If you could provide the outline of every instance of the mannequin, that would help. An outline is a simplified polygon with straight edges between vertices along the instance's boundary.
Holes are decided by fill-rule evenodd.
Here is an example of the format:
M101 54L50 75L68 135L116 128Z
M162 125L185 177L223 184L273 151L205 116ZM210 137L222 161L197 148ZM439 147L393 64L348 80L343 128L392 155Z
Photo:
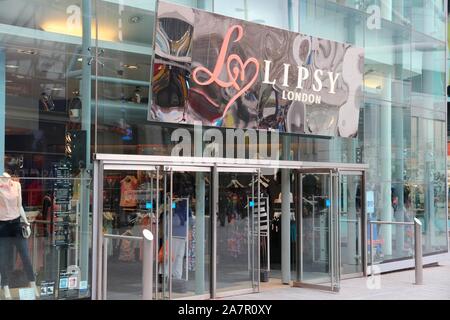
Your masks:
M9 278L10 268L13 264L13 247L15 247L21 258L30 285L34 290L37 298L40 295L36 286L34 273L28 251L27 239L23 238L21 226L21 219L29 227L30 223L28 221L22 206L21 189L20 183L13 180L9 174L5 172L0 177L0 263L1 285L5 299L11 299L11 295L9 287Z

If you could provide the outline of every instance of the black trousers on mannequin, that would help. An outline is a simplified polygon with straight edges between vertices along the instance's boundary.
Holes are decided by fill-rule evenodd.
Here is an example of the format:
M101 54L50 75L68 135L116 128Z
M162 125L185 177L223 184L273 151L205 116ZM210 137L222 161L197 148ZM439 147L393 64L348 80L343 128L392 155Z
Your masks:
M29 282L35 281L35 277L28 251L27 239L23 238L21 229L20 218L7 221L0 221L0 264L1 286L9 286L9 275L13 268L15 263L13 260L14 256L13 248L15 247L19 255L20 255L27 278Z

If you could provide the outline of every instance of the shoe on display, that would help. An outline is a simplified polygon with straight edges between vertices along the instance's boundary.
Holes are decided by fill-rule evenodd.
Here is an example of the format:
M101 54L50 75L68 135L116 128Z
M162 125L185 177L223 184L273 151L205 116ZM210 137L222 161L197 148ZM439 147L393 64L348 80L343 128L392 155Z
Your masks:
M37 287L35 282L33 281L31 282L30 283L30 287L34 289L36 299L37 298L41 297L40 296L40 293L38 287Z
M9 286L4 286L3 289L5 300L10 300L12 299L10 291Z

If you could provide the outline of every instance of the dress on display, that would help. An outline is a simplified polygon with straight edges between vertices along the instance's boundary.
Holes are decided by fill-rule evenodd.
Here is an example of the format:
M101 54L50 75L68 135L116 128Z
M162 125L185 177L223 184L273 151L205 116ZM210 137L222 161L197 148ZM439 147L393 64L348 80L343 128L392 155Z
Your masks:
M137 205L137 201L136 192L138 185L138 180L133 176L126 176L121 182L121 193L120 206L123 207L136 207Z

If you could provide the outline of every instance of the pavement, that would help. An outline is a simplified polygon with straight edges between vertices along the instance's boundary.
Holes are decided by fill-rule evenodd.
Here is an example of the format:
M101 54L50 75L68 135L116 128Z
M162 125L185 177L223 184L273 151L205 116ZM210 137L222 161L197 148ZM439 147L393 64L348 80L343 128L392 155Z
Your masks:
M266 283L261 283L261 292L224 298L224 300L233 300L237 299L242 300L450 300L450 254L447 259L434 266L425 267L423 270L423 285L415 285L415 273L413 269L376 275L374 279L364 277L358 278L341 280L341 287L340 291L336 293L314 289L304 288L297 288L287 285L282 285L280 279L271 279Z

